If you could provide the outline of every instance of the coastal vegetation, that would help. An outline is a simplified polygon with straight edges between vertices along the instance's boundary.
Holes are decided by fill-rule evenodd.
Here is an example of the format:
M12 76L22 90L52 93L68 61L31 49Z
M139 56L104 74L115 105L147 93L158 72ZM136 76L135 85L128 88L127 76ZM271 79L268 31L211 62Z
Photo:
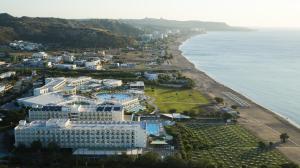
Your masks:
M92 47L108 48L125 47L134 43L135 39L141 32L141 31L127 24L119 22L115 20L106 20L108 19L98 20L94 19L90 20L72 20L53 18L37 18L25 17L17 18L5 13L0 14L0 44L5 44L14 40L23 40L46 44L58 48L62 47L81 48L94 48Z
M239 125L235 124L231 125L219 124L205 124L194 121L196 122L182 123L177 123L175 126L166 128L169 133L176 137L176 144L183 158L194 160L209 160L210 162L223 167L263 167L261 166L270 167L279 167L284 164L288 164L288 160L275 148L273 143L266 144L250 133Z
M202 111L201 106L208 104L209 102L199 91L192 89L186 89L176 88L166 87L150 86L152 87L148 87L145 89L146 95L147 95L155 99L155 103L159 108L162 114L163 113L180 113L193 111L196 113L201 113Z
M196 29L196 28L200 29L204 29L208 31L224 30L237 31L242 31L249 30L245 28L235 27L230 26L225 23L219 22L212 22L192 21L182 21L170 20L162 19L146 18L144 19L124 19L119 21L138 27L142 27L144 30L149 31L157 30L164 31L170 29L178 29L184 31L191 31L192 28Z

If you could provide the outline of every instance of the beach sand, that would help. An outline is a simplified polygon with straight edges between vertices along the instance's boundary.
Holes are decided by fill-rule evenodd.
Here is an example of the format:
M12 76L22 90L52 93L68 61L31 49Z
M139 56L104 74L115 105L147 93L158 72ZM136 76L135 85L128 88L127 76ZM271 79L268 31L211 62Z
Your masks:
M178 38L175 42L170 43L168 53L172 53L173 57L168 63L180 70L186 76L194 80L196 85L195 87L200 91L212 99L215 97L220 97L224 98L225 102L229 105L235 104L232 100L225 97L222 93L225 92L230 92L249 103L251 107L244 109L239 109L240 115L239 123L258 137L266 142L273 142L276 144L278 144L277 149L281 151L287 158L296 163L300 165L300 129L296 127L291 124L286 120L277 115L271 111L253 102L247 98L231 89L217 82L211 78L203 72L195 68L195 66L184 57L178 47L186 40L191 37L191 35L187 35ZM279 137L281 133L287 133L290 137L288 142L285 144L280 143Z

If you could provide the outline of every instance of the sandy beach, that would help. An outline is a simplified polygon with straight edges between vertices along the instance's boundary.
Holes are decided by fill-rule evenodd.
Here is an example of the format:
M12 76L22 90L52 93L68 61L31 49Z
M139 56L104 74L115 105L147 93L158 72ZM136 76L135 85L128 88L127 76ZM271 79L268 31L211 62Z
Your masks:
M194 64L190 62L184 57L179 49L180 45L189 38L191 37L191 35L187 35L179 38L174 42L169 45L169 53L172 53L173 57L169 62L172 65L176 67L181 70L184 75L194 80L196 85L196 89L197 89L209 97L208 98L220 97L224 98L226 104L230 105L235 104L235 102L222 94L225 92L230 92L232 93L241 99L247 102L250 106L249 108L239 109L240 114L239 123L254 134L266 142L273 142L277 144L277 149L281 151L285 156L295 163L300 164L300 129L291 124L286 120L277 115L271 111L261 106L250 100L244 96L225 86L217 82L211 78L203 72L195 68ZM279 137L281 133L286 133L290 136L288 143L284 144L280 143Z

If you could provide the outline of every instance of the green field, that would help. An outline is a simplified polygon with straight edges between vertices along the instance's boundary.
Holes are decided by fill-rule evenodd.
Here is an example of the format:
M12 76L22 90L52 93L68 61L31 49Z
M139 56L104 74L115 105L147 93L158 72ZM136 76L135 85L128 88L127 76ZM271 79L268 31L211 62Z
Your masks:
M201 111L201 110L200 106L209 103L209 101L198 91L191 89L179 89L175 88L155 87L149 87L145 89L145 91L146 95L154 98L155 99L155 103L159 108L161 112L163 112L167 113L174 109L178 112L191 111L191 110L196 111Z
M218 165L222 165L224 167L240 167L244 166L253 167L259 167L263 165L267 165L269 167L280 167L280 165L288 162L288 160L278 151L272 147L267 146L266 148L262 149L257 147L260 140L251 134L245 129L238 125L226 125L222 124L216 125L208 124L192 123L187 124L177 124L174 128L169 129L171 133L177 137L177 143L182 154L186 158L194 160L208 160Z

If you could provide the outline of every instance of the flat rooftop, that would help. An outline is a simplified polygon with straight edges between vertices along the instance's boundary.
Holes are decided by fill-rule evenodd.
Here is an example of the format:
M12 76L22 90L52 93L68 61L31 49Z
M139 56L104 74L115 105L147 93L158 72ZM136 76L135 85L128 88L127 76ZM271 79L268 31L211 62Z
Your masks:
M29 123L23 120L20 121L18 126L16 128L20 129L25 128L63 128L74 129L79 128L79 129L83 128L87 128L104 127L108 127L113 128L115 127L120 128L137 127L141 127L141 123L140 122L128 121L71 121L68 119L50 119L46 121L42 120L36 120Z

